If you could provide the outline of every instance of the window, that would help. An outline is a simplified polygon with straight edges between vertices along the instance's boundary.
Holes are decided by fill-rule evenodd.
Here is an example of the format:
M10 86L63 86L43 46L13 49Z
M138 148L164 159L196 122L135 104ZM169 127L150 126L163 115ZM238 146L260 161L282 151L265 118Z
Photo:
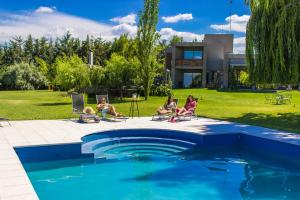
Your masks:
M202 74L200 73L184 73L183 82L184 89L185 88L197 88L201 87L202 81Z
M184 59L190 60L188 59L194 59L201 60L202 58L202 51L190 51L186 50L185 52L184 50Z

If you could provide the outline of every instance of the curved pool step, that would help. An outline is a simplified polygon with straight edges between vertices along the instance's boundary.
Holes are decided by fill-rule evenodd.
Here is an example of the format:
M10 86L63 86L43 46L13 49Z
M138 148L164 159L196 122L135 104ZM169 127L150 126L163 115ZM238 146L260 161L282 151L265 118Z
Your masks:
M186 134L180 134L176 132L173 133L164 131L163 133L157 130L153 131L147 130L137 132L133 131L118 131L108 132L108 134L101 134L91 135L84 137L82 147L82 153L93 153L95 158L116 158L124 156L160 155L167 156L174 155L178 155L184 152L194 149L202 140L198 135L197 139L195 135Z
M122 144L127 143L125 144L132 143L147 143L160 144L173 145L184 148L191 148L195 146L197 144L189 141L175 139L171 138L151 137L118 137L116 138L103 138L85 143L82 146L82 152L85 153L92 153L96 150L100 148L112 145L118 144Z
M178 154L184 151L188 150L188 148L186 148L179 146L165 144L153 143L120 143L122 144L117 144L111 145L104 147L99 148L94 150L94 157L105 157L106 154L126 154L130 155L138 152L147 151L157 152L161 153L165 155L171 155Z

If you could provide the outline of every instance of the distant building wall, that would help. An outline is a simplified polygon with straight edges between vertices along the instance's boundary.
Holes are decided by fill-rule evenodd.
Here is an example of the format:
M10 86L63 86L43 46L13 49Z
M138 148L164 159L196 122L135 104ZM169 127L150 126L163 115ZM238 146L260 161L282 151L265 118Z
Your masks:
M177 88L183 86L184 79L185 73L202 73L202 82L201 86L206 87L208 83L214 82L220 87L228 87L228 75L231 61L238 62L242 65L244 64L245 56L233 54L233 34L206 34L204 38L203 42L183 42L176 44L171 48L167 49L166 60L166 68L170 69L171 73L171 78L173 82L173 87ZM190 59L188 60L184 58L184 51L202 51L202 60Z

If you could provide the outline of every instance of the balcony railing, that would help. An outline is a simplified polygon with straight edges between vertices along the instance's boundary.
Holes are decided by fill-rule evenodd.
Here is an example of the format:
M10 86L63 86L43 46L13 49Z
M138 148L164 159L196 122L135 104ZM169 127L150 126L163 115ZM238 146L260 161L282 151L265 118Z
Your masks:
M176 65L179 66L203 66L203 62L202 58L201 60L194 59L190 60L181 59L177 60L176 61Z

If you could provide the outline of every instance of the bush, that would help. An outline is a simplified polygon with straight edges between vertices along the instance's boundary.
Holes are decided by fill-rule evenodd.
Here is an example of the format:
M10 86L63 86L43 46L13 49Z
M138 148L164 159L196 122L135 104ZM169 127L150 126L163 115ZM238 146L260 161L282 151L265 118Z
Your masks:
M162 85L156 86L153 88L152 89L152 94L155 96L172 96L172 91L169 85L165 84L167 85Z
M90 79L89 69L87 65L76 55L74 55L70 57L65 56L63 57L58 57L55 62L55 66L57 74L56 78L55 79L55 83L60 89L65 90L75 89L78 92L82 92L86 87L90 85Z
M1 87L7 89L28 90L45 88L47 84L47 80L45 76L33 65L31 65L27 63L19 63L21 64L17 64L10 66L8 66L5 71L4 69L1 73L0 76Z
M247 72L243 71L242 71L239 76L240 83L243 85L248 86L250 85L249 74Z

